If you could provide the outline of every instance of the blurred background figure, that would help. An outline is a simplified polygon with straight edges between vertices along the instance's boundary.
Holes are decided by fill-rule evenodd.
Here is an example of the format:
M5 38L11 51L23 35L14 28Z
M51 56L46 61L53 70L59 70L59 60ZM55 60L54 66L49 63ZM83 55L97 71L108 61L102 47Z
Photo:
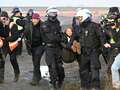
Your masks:
M30 31L31 29L32 25L31 27L32 23L31 25L32 21L32 16L34 13L33 9L29 9L25 18L25 29L24 27L25 31L26 32L29 32L27 31L32 32ZM25 43L28 55L31 55L31 41L30 43L31 35L27 33L26 34L25 32L25 37L24 40L25 38Z

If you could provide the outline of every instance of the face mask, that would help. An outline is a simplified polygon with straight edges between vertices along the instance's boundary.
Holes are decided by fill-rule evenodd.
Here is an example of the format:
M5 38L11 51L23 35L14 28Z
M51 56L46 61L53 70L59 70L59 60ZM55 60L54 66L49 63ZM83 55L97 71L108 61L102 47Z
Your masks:
M49 20L54 22L55 21L57 20L57 16L52 17L54 16L48 16L48 18Z
M49 20L54 22L55 21L57 20L57 13L55 12L51 12L49 13L48 14L48 18Z

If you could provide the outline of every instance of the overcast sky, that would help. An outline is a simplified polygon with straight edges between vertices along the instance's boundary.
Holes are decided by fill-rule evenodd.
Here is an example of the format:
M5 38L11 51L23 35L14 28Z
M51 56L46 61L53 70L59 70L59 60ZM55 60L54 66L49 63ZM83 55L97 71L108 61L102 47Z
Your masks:
M116 6L120 6L120 0L0 0L0 5L1 7L6 6L4 7L8 6L6 7L13 6L11 7L19 6L26 7L31 6L29 7L34 6L37 7L35 6L44 7L52 6L61 7L68 7L66 6L75 7L107 7Z

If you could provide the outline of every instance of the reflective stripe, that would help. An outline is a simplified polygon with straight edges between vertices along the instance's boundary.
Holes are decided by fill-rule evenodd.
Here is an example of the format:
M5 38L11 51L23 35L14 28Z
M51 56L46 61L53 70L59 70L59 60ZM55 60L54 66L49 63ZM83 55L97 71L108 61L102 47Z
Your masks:
M22 30L23 28L23 27L17 24L16 21L21 18L16 17L13 17L13 21L17 26L18 30Z

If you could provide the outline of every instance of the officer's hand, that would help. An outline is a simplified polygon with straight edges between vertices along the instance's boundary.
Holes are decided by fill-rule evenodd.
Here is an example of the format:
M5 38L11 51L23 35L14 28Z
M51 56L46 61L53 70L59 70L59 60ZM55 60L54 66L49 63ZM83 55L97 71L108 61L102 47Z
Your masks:
M9 25L10 30L11 29L15 23L13 22L12 21Z
M20 37L16 40L19 42L22 40Z
M103 45L105 46L103 47L107 48L111 48L111 45L107 43Z
M73 45L72 44L71 48L74 53L78 52L77 51L76 47Z

